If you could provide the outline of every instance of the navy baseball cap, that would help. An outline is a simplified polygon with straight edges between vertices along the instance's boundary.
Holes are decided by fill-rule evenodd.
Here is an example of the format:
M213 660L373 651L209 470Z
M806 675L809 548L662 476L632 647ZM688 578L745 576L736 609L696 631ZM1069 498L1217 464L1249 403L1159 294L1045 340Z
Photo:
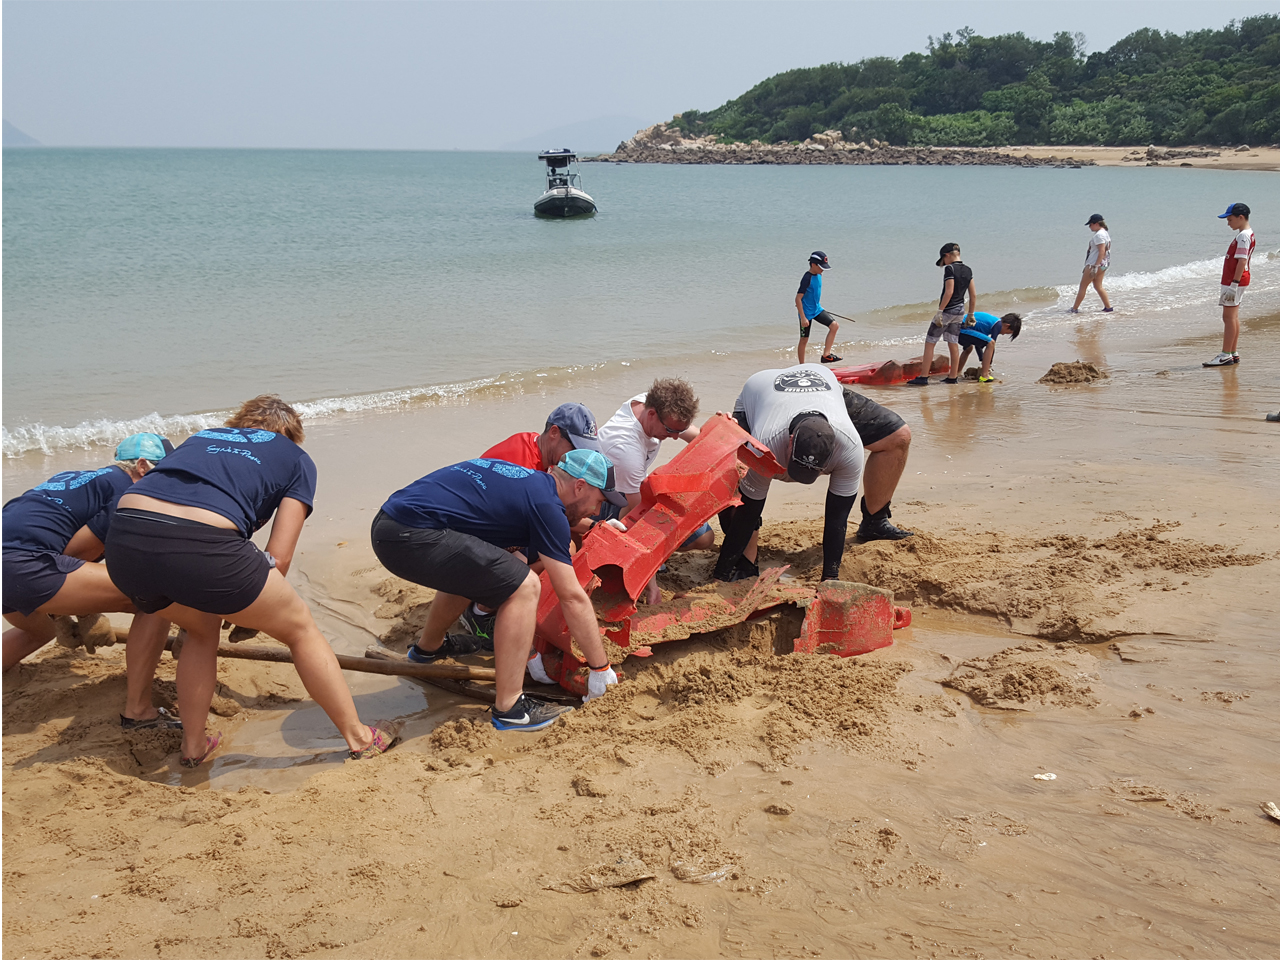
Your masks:
M167 452L172 452L172 445L167 443L165 439L154 433L137 433L125 438L116 448L115 457L116 461L128 461L143 459L156 463L165 457Z
M809 258L810 264L815 263L825 270L831 269L827 256L823 251L818 250L812 252Z
M957 243L951 242L943 245L940 249L940 255L935 265L940 267L944 265L943 260L948 254L954 251L959 251L960 247Z
M569 438L575 449L583 449L600 452L600 448L595 420L591 412L586 406L579 403L566 403L555 408L547 418L546 425L559 427L561 433Z
M1217 217L1220 219L1224 219L1233 215L1242 216L1246 218L1250 217L1250 209L1245 203L1234 203L1229 205L1225 212Z
M835 449L835 433L829 422L821 414L809 413L796 418L792 426L792 455L787 467L787 475L791 480L805 484L814 483L828 463Z
M1092 214L1085 225L1088 226L1097 223L1105 222L1103 215L1099 213Z
M606 500L616 506L623 507L627 505L626 497L615 489L614 467L610 459L601 452L584 449L575 449L562 457L558 465L570 475L583 480L602 491Z

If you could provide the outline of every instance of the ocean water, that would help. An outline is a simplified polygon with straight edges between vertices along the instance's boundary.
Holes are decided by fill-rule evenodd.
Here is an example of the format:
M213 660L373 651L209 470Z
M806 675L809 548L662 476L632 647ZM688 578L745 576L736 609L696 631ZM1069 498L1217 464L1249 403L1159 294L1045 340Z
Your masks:
M309 418L467 397L505 381L557 377L584 367L664 359L678 372L712 360L782 359L796 341L793 297L810 249L824 249L834 266L825 278L824 306L859 320L842 328L839 349L850 363L878 359L919 340L941 285L937 249L956 240L975 274L981 308L1022 310L1028 336L1053 337L1077 319L1066 317L1089 237L1083 223L1094 211L1106 215L1115 242L1108 287L1118 307L1113 334L1216 321L1217 276L1230 232L1216 216L1232 201L1249 202L1259 239L1247 311L1280 307L1280 178L1270 173L1148 168L1029 169L994 167L744 167L583 164L582 177L601 209L592 219L550 222L531 214L544 178L534 155L492 153L179 150L10 149L4 152L3 263L3 450L8 457L110 443L139 428L182 434L211 422L246 397L272 391L300 403Z

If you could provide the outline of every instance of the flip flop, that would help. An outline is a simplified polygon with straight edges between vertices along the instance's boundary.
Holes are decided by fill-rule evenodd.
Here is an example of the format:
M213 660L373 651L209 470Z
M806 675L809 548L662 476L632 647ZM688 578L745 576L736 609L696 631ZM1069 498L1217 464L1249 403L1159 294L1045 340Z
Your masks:
M402 740L399 735L403 725L397 722L381 720L368 727L373 737L371 745L359 751L355 750L350 751L349 759L354 760L370 759L387 752Z
M210 736L206 736L206 747L205 752L198 757L180 757L179 763L183 768L194 769L201 765L218 747L222 737L221 732Z

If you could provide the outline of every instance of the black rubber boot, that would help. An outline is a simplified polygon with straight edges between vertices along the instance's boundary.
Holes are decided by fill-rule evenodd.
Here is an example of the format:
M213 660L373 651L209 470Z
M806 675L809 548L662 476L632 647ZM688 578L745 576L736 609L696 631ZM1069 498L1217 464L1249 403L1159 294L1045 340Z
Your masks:
M861 504L862 520L858 530L856 538L858 542L864 542L884 540L900 540L914 535L913 532L899 528L890 522L892 504L888 503L874 514L869 513L864 499Z

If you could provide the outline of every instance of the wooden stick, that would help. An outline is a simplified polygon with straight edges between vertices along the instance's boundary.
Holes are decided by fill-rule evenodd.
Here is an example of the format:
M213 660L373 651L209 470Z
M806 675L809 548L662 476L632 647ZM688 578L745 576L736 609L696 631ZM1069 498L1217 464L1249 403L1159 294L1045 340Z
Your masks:
M424 684L430 684L453 693L492 704L496 702L496 687L489 685L482 686L468 680L455 680L438 677L414 676L408 678ZM377 662L396 663L408 662L389 651L377 646L366 647L365 657Z
M496 671L492 668L455 664L418 664L402 660L378 660L340 655L336 655L340 667L344 670L425 679L474 680L496 681ZM293 663L291 653L286 649L280 649L233 645L224 642L219 644L217 651L218 657L280 663ZM172 651L174 642L171 637L165 644L165 649Z

